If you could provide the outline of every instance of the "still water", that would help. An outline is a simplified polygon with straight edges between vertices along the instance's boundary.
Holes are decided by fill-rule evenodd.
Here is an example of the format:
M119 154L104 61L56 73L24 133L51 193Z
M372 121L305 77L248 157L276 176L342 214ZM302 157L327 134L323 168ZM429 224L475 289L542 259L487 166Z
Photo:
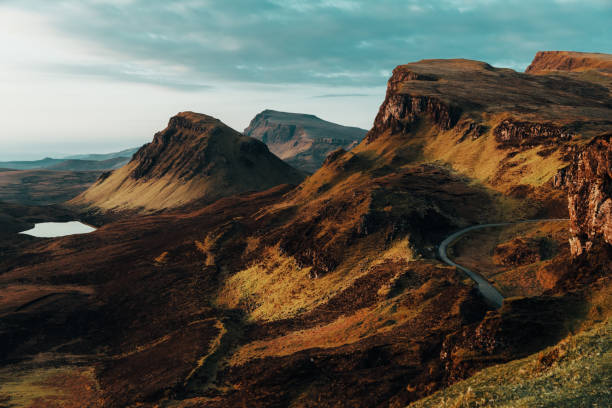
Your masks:
M48 238L54 237L58 237L76 234L83 234L95 231L95 228L82 223L78 221L73 221L69 222L48 222L35 224L35 228L20 233L32 236Z

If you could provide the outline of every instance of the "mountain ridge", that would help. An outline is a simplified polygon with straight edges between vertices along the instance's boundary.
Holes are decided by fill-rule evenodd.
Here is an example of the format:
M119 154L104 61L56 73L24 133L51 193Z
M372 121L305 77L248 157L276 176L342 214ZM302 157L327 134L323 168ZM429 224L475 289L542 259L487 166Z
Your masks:
M339 148L349 150L365 137L367 130L354 127L344 126L321 119L314 115L284 112L267 109L254 116L248 127L244 130L244 134L260 140L268 145L271 151L290 164L297 168L311 173L317 170L330 152Z

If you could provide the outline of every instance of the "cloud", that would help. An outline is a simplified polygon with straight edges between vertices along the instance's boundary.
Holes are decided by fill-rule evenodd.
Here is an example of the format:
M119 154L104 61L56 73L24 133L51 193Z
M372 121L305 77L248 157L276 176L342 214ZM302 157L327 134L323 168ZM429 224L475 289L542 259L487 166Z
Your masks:
M276 0L257 1L245 0L214 1L210 0L66 0L59 2L36 0L4 0L0 10L20 10L42 19L55 36L78 41L79 47L58 43L62 61L53 60L41 65L43 70L53 62L58 72L102 75L120 81L146 82L181 89L191 86L210 86L223 81L268 84L316 84L330 86L378 86L386 82L387 75L396 65L424 58L466 57L517 68L523 68L538 50L555 49L581 49L588 44L588 51L610 52L608 40L612 35L608 17L612 12L612 2L599 0L502 0L434 0L427 2L412 0ZM41 62L25 61L31 67Z

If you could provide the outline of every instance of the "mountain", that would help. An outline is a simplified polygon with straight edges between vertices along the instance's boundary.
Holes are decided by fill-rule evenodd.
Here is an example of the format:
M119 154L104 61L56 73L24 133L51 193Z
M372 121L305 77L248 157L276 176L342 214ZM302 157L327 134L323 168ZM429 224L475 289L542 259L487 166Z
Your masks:
M33 161L22 161L0 162L0 168L19 170L36 170L41 169L71 171L92 171L109 170L118 168L129 162L131 157L129 153L135 149L131 149L120 152L108 154L96 155L98 154L76 156L73 158L65 158L61 159L49 158Z
M612 247L609 236L611 99L608 88L589 76L521 73L470 60L425 60L396 67L372 129L352 151L334 150L317 171L297 185L281 184L263 191L198 200L169 212L94 218L104 225L89 235L2 243L0 262L0 355L0 399L15 405L229 407L299 407L512 406L606 406L608 400L612 278ZM263 144L235 132L208 116L186 113L177 116L123 168L105 175L91 191L118 174L108 191L97 192L103 204L117 193L134 201L152 189L163 203L183 185L208 186L226 165L241 169L243 160L228 152L264 151ZM489 281L505 299L499 309L487 303L476 285L458 269L440 261L438 244L455 235L447 256ZM167 191L158 187L166 179ZM35 391L22 392L37 383Z
M608 76L612 76L612 55L600 53L589 53L565 51L546 51L542 52L538 52L530 65L526 70L526 73L535 74L543 74L557 72L576 72L595 71Z
M64 161L61 159L54 159L48 157L40 160L30 161L18 161L0 162L0 166L1 168L17 170L43 169L44 169L62 162Z
M295 184L300 182L303 176L271 153L263 143L235 131L216 119L206 115L189 112L183 112L171 118L166 129L156 134L152 142L139 149L128 164L117 170L102 175L96 184L73 200L72 204L107 210L141 209L147 211L158 210L185 205L196 200L211 202L221 197L244 192L262 190L284 183Z
M366 130L354 127L348 127L323 120L313 115L265 110L254 117L244 132L245 135L253 137L265 143L272 152L291 165L304 171L312 173L319 168L329 153L339 148L349 150L361 141L367 132Z
M129 149L125 149L118 152L115 152L103 154L84 154L68 156L62 159L85 160L90 160L101 161L119 158L131 158L140 148L131 148Z
M97 160L75 159L65 159L50 165L45 169L52 170L77 171L94 171L111 170L119 168L126 164L130 161L130 158L122 157L116 157L116 158Z

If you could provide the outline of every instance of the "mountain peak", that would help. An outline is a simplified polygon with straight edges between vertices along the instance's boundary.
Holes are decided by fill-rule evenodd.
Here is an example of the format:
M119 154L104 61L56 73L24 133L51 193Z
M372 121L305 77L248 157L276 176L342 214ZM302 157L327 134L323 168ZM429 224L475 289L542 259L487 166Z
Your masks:
M152 142L145 145L134 155L130 163L98 182L74 200L75 204L100 208L104 210L117 209L134 209L157 210L180 206L196 200L213 201L224 196L250 191L264 190L280 184L295 184L301 181L302 175L270 152L264 143L239 133L214 117L192 112L181 112L170 119L166 128L155 134Z
M223 124L220 120L211 116L204 114L188 111L181 112L171 118L168 123L168 127L184 129L190 129L196 131L203 131L209 126Z

